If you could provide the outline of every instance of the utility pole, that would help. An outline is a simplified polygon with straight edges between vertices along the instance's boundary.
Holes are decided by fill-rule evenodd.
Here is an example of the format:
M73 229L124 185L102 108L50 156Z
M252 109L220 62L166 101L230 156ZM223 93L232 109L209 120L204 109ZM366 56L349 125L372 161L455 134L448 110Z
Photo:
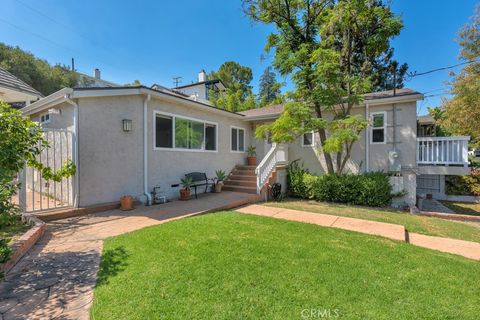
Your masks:
M75 72L74 58L72 56L71 61L71 71L74 72Z
M173 77L173 79L174 87L177 88L178 86L182 81L181 79L183 78L179 76L176 77Z

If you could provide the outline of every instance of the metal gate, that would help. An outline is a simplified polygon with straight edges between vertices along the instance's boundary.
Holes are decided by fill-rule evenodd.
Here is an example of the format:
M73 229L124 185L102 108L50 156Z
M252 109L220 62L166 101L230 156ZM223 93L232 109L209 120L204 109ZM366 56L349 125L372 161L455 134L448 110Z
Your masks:
M74 181L75 176L64 178L59 182L44 179L40 171L32 167L26 167L20 177L22 183L22 187L19 194L19 204L23 211L28 212L38 211L68 207L73 207L75 199ZM44 138L49 143L49 147L44 149L37 157L38 161L51 169L55 172L60 169L69 160L74 162L74 145L75 141L73 132L66 129L44 129Z

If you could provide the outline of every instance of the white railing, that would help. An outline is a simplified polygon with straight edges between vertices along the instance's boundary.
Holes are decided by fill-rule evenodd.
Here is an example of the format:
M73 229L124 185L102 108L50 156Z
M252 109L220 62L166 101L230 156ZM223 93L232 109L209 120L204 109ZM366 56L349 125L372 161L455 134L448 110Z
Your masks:
M455 136L451 137L421 137L417 138L417 164L430 164L453 165L461 165L468 166L468 142L471 138L468 136Z
M260 194L261 190L267 182L271 174L277 165L288 164L288 149L286 145L282 144L278 144L274 143L270 149L255 170L255 172L257 179L257 194Z

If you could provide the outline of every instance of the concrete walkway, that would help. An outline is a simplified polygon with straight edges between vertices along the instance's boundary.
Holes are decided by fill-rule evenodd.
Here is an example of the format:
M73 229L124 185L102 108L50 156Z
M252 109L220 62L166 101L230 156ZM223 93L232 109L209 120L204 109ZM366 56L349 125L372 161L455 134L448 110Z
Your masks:
M48 224L46 234L32 249L8 274L4 282L0 283L0 320L19 319L88 319L103 243L104 239L150 226L214 210L231 208L258 201L258 196L249 194L225 191L220 194L210 194L185 202L178 201L149 207L140 207L132 211L115 210L56 221Z
M424 199L422 202L422 206L421 210L423 211L430 212L434 212L452 214L455 213L450 209L437 200L435 199Z
M407 242L417 246L463 256L475 260L480 260L480 243L425 235L406 232L404 226L400 225L359 219L314 213L303 211L264 206L260 205L249 205L235 210L244 213L270 217L287 220L314 224L326 227L330 227L348 230L372 235L376 235L388 238Z

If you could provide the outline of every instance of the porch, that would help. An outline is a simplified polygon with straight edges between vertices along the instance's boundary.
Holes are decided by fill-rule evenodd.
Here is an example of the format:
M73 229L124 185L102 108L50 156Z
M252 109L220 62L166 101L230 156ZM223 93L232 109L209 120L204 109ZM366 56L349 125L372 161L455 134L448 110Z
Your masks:
M417 150L416 157L419 170L421 174L445 174L462 175L468 173L468 167L469 163L468 158L468 143L471 137L467 136L454 136L450 137L417 137Z

